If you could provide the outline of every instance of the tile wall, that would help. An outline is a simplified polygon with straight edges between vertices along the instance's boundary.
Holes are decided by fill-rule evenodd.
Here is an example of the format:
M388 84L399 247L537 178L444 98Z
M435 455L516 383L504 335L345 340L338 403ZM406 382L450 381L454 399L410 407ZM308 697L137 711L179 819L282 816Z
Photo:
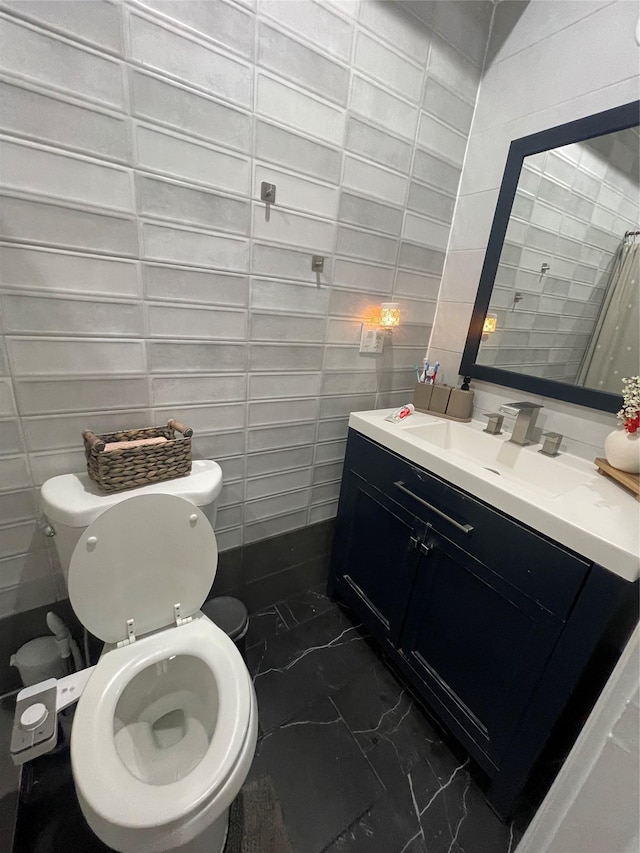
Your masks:
M598 317L615 257L627 230L637 230L640 225L640 203L638 174L640 142L637 127L525 158L492 294L490 310L498 316L498 329L480 346L479 363L525 372L530 375L574 383ZM619 394L619 379L615 388L602 388Z
M330 518L335 513L349 411L403 403L429 338L493 7L490 2L411 3L245 0L110 2L0 2L2 165L0 412L0 615L35 607L64 595L53 556L37 526L37 487L50 476L83 468L80 431L142 426L176 416L196 430L195 455L220 461L226 478L217 521L222 550ZM403 322L381 357L358 354L359 326L375 304L392 297L401 303ZM258 198L262 180L277 184L277 204L267 212ZM319 280L310 267L312 253L327 257Z

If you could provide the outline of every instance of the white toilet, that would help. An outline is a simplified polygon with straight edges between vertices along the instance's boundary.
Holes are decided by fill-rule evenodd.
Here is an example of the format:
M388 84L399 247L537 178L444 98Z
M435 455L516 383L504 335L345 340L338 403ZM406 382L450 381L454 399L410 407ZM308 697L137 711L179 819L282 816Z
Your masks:
M103 494L85 474L57 476L42 485L42 507L52 525L72 605L80 621L107 645L77 705L71 736L71 760L77 795L87 823L105 844L123 853L162 853L166 851L221 853L226 840L229 808L249 772L257 740L257 709L254 688L241 656L231 639L199 611L216 576L217 546L212 524L223 475L216 462L194 461L190 476L114 494Z

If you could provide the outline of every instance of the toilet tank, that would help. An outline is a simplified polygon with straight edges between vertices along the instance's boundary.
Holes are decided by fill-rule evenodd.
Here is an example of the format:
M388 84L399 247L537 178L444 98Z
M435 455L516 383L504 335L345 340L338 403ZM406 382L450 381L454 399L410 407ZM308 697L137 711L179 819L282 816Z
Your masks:
M55 532L54 540L64 576L66 581L72 553L85 528L102 513L115 504L135 496L147 494L171 494L189 501L201 509L215 530L216 500L222 488L222 471L217 462L209 460L193 460L191 474L186 476L115 493L104 493L85 473L59 475L46 481L41 488L41 508Z

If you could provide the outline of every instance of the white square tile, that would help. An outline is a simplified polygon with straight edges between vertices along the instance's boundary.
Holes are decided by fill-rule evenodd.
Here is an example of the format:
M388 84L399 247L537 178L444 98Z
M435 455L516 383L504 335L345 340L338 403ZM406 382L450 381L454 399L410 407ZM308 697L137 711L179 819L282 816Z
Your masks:
M0 83L0 113L5 131L48 144L91 154L109 160L130 164L132 159L127 120L119 115L92 107L88 103L82 106L64 100L61 95L50 96L28 89L23 81L19 84Z
M144 126L136 126L136 137L138 162L142 167L169 175L187 179L196 183L217 187L245 195L249 193L249 161L245 158L208 147L168 133L164 133Z
M95 101L121 109L124 105L123 69L120 63L79 45L75 45L52 34L46 34L14 19L2 18L0 22L0 68L10 73L48 86L52 86Z
M0 209L0 235L9 240L17 234L24 240L56 247L109 253L127 257L137 256L137 233L135 220L89 212L53 204L36 202L25 199L4 197Z
M344 162L344 169L342 185L359 191L369 195L373 195L395 204L402 205L406 197L408 181L406 177L351 156L347 155Z
M409 104L390 93L359 76L353 75L351 88L350 103L351 110L367 119L383 126L400 136L413 140L418 118L418 111L416 107Z
M249 250L248 241L184 229L177 229L143 222L142 229L145 258L151 260L175 262L179 264L192 264L196 266L242 271L247 270Z
M45 27L49 26L70 35L92 43L108 51L118 54L122 53L122 9L118 4L104 3L96 5L56 0L16 0L8 0L3 5L10 10L14 10L20 15Z
M206 92L219 96L239 106L250 107L252 103L252 74L249 66L226 55L191 38L135 14L130 14L129 23L132 57L136 63L161 72L202 89Z
M254 179L253 198L257 200L260 196L262 182L272 183L276 184L276 195L278 206L308 213L321 217L331 219L336 217L338 202L338 189L333 186L324 185L310 179L292 175L267 164L256 163Z
M132 110L134 115L172 128L185 134L200 137L214 143L248 153L251 145L251 118L248 113L218 102L212 98L160 77L131 69L130 75L132 92Z
M56 298L40 298L36 296L23 296L6 294L2 298L2 302L6 332L25 334L30 333L99 336L130 336L141 337L144 331L141 305L137 303L79 300Z
M184 307L151 304L147 306L149 337L245 340L247 333L247 315L245 311L234 311L201 307Z
M151 383L152 405L161 406L192 403L193 401L214 403L244 400L246 395L246 377L242 375L218 375L214 376L187 376L153 377Z
M353 25L320 5L309 0L298 0L294 4L288 0L269 0L260 4L260 14L272 18L282 26L294 31L298 36L317 46L320 39L322 50L348 63L350 56ZM343 11L344 3L338 3L339 11Z
M11 381L7 379L2 379L0 382L0 417L5 417L17 414L16 413Z
M22 289L36 289L57 293L74 292L80 294L103 295L109 297L138 297L141 293L136 263L118 258L108 258L66 253L43 249L4 245L0 247L0 276L3 286Z
M430 41L430 30L405 11L400 4L393 3L389 4L366 2L360 3L360 11L359 22L393 45L398 47L405 53L421 64L426 63Z
M328 253L333 250L334 240L334 226L332 222L299 215L272 206L268 216L263 203L254 203L253 208L253 222L252 233L255 238L278 243L283 243L293 248L300 248L304 247L318 254Z
M128 171L114 166L107 166L72 155L65 155L26 144L3 140L0 144L3 185L9 188L102 207L131 212L133 208L132 187L132 176Z
M7 339L9 354L14 374L18 376L93 374L97 372L103 374L119 374L142 373L146 370L143 345L140 341L119 340L115 341L96 341L25 337Z
M422 92L423 70L400 56L369 36L364 31L360 31L357 37L354 61L354 67L379 81L383 86L393 89L412 102L419 102Z
M391 293L393 278L393 271L390 267L374 266L363 262L338 259L335 265L334 281L337 286L370 291L378 291L380 300L380 294L387 295ZM340 291L335 291L332 295L332 312L333 314L334 297L339 300L341 298Z
M140 0L143 5L174 22L184 25L200 35L218 42L224 47L229 48L247 57L253 56L253 19L251 15L224 0L218 0L214 3L206 2L183 2L183 0Z
M345 112L322 102L276 80L263 74L259 74L257 80L257 112L277 123L290 126L309 135L318 137L332 144L341 145L344 132Z
M201 303L212 305L247 306L249 297L249 281L246 276L212 272L172 266L164 266L144 263L142 272L145 285L145 294L147 299Z
M39 379L17 379L14 384L17 398L22 416L79 411L96 411L122 409L129 410L147 407L149 403L148 383L146 377L120 377L116 379L107 378L70 380L55 378Z
M258 65L267 68L340 105L345 105L349 81L349 72L346 67L290 38L260 20L258 27Z
M307 399L295 399L287 400L286 403L278 401L253 401L249 403L248 421L250 426L264 426L272 424L295 422L312 421L317 418L318 406L317 397Z
M287 169L309 175L333 184L338 184L340 180L341 156L339 150L303 137L262 121L256 121L256 131L255 154L259 159L279 164Z

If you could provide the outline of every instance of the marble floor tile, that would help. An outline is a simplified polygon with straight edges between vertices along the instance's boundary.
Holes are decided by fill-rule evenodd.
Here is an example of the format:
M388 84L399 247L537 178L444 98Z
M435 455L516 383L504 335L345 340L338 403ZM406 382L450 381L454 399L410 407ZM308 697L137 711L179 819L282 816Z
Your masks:
M378 661L374 666L364 671L333 695L333 700L366 755L373 747L379 747L375 753L381 758L387 754L398 763L405 773L424 755L426 749L441 738L415 702L408 691L382 662Z
M360 672L376 663L377 656L368 643L368 636L359 625L350 621L340 608L333 606L330 610L291 629L284 634L265 639L247 651L248 666L253 678L257 695L261 729L267 732L290 719L305 706L343 686Z
M375 803L383 793L383 788L365 759L333 704L325 698L306 708L296 717L264 736L259 742L251 773L253 779L270 776L281 807L294 853L321 853L329 842Z
M290 597L276 606L289 628L299 624L325 612L335 606L321 588L316 587Z
M284 621L275 604L249 616L249 624L246 636L246 647L249 648L257 643L287 631L289 626Z
M404 814L399 811L389 793L385 793L376 802L325 849L324 853L424 853L420 828L414 813Z

